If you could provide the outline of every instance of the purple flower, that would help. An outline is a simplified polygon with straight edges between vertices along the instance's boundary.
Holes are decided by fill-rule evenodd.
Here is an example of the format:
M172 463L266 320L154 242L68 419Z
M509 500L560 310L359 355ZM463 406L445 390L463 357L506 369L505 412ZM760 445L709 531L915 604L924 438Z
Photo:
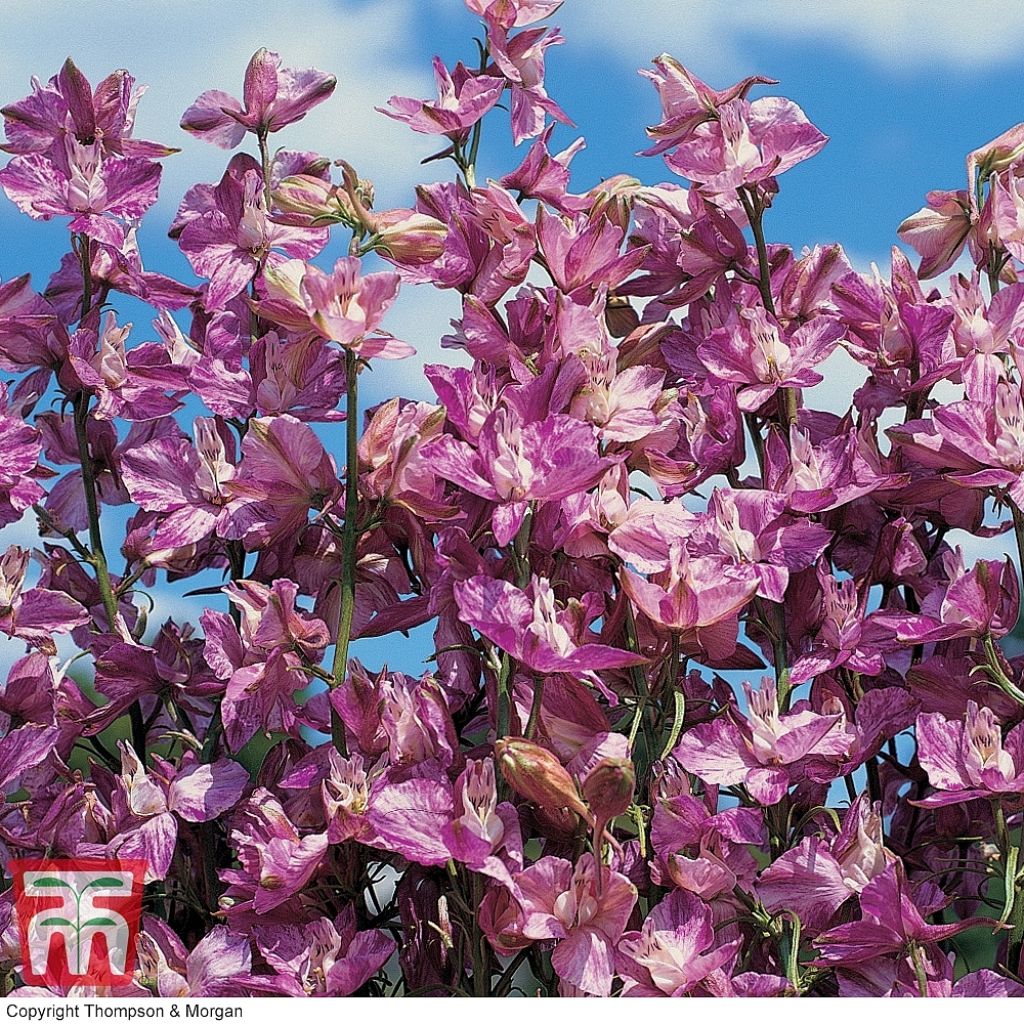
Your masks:
M937 792L919 802L921 806L938 807L999 795L1024 794L1024 724L1019 724L1009 731L1004 740L1000 723L992 711L969 701L963 721L951 721L936 712L918 715L916 731L919 761Z
M25 578L29 559L29 552L16 546L10 546L0 558L0 631L51 654L56 652L53 635L68 632L89 621L89 614L81 604L65 593L43 587L24 589Z
M438 56L433 61L434 74L438 91L438 99L434 102L394 96L387 101L392 110L378 107L379 112L406 124L416 132L449 136L454 141L466 139L469 130L497 103L505 86L504 79L487 75L474 75L460 61L450 73Z
M54 149L70 136L83 145L98 143L107 154L149 158L158 158L178 151L173 148L132 138L137 104L145 88L136 89L134 78L125 70L114 71L92 89L88 80L69 57L59 73L44 86L33 78L31 95L3 108L2 113L7 139L3 149L14 154L45 153Z
M494 512L491 522L499 544L506 544L516 535L526 514L528 501L558 500L570 494L593 486L613 463L613 459L599 456L596 432L591 425L564 414L555 414L532 420L513 401L500 404L484 423L473 446L450 435L443 435L429 445L427 450L436 473L468 491L494 502L502 503Z
M739 321L713 331L698 347L697 354L716 379L739 385L736 398L740 409L746 412L756 411L781 388L805 388L820 383L824 378L813 368L832 352L845 332L841 321L821 315L788 335L772 315L760 308L740 310Z
M692 894L678 891L669 894L650 912L641 930L623 933L617 948L616 967L625 982L622 995L636 997L678 997L697 989L712 974L720 971L734 959L741 944L740 940L717 944L712 923L712 915L709 907Z
M242 101L219 90L203 92L181 118L181 127L192 134L225 149L234 149L248 132L264 137L302 119L310 110L330 97L338 83L335 77L318 70L281 67L281 57L276 53L263 48L253 54L245 72Z
M591 678L595 671L641 664L644 660L642 656L593 641L588 626L598 612L575 601L562 608L556 603L554 593L546 579L534 578L527 593L504 581L484 576L475 576L455 585L455 597L464 620L502 650L506 651L522 664L542 673L563 673Z
M560 978L586 993L599 996L609 996L615 968L615 948L622 935L637 898L636 887L619 873L601 868L602 884L598 884L598 869L591 854L584 854L575 865L561 858L546 856L515 877L515 893L523 914L522 933L527 939L556 941L551 963Z
M828 140L807 118L795 103L779 97L768 97L749 102L741 98L731 99L718 107L716 119L704 121L692 129L691 135L664 158L673 171L714 193L730 192L741 186L756 184L777 176L820 151Z
M852 741L843 712L818 714L801 701L790 712L780 713L775 684L766 677L759 692L744 684L749 706L748 716L722 716L709 723L699 725L682 736L674 754L681 765L707 782L717 785L744 785L755 800L765 805L778 804L791 784L803 777L802 765L808 758L824 758L839 762L847 753Z
M218 185L196 185L185 195L171 230L196 273L209 279L204 304L211 310L221 309L246 289L267 261L272 250L278 249L290 257L311 258L321 251L327 241L329 229L285 225L271 219L265 204L263 175L256 161L246 154L235 154Z
M319 918L303 925L287 924L264 925L256 929L255 940L261 953L271 967L280 974L283 993L288 995L341 997L353 994L381 969L397 949L394 939L381 929L358 931L354 906L349 903L334 920Z

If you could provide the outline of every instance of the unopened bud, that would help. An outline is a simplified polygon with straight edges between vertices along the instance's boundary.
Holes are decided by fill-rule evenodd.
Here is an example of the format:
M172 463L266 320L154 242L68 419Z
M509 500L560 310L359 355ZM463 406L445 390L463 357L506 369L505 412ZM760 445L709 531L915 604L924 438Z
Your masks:
M400 264L416 266L432 262L443 253L448 230L442 222L425 214L409 209L396 209L373 215L371 223L375 234L373 242L376 249Z
M285 216L278 218L286 223L304 226L315 224L343 223L353 227L357 221L347 194L331 182L309 175L299 174L284 178L273 192L274 209Z
M510 786L521 796L542 808L554 810L568 808L589 822L593 819L580 798L574 780L553 753L542 747L522 738L504 738L495 742L495 752L502 774Z
M595 817L600 821L610 821L627 812L632 802L635 785L635 770L631 761L619 758L603 758L589 773L583 784L583 795Z

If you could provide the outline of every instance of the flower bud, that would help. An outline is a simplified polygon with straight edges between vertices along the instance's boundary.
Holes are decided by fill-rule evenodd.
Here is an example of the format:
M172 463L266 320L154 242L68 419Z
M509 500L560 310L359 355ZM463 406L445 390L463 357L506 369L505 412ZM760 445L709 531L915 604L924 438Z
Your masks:
M586 778L583 784L583 794L592 812L599 821L610 821L626 812L631 804L635 786L635 770L631 761L625 759L608 757L599 761Z
M510 786L522 797L546 809L568 808L590 822L592 817L578 794L575 782L553 753L525 739L512 737L499 740L495 743L495 752L502 774Z
M400 264L416 266L432 262L443 253L448 230L441 221L410 209L396 209L372 215L371 222L375 235L373 242L375 248L387 257Z
M286 223L304 226L315 224L343 223L352 226L356 223L356 217L346 194L330 182L310 175L298 174L284 178L273 192L274 209L285 216L278 218Z

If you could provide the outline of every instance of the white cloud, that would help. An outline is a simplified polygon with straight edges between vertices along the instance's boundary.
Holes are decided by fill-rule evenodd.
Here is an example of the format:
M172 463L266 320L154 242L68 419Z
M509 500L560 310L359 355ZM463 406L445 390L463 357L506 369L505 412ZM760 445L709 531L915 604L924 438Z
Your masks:
M36 0L4 0L4 60L0 64L0 101L7 103L26 95L32 74L46 81L70 54L94 84L115 68L127 66L139 83L150 86L140 105L136 135L181 147L182 153L166 159L160 206L166 217L191 182L218 179L230 154L189 136L178 128L179 118L200 92L215 87L238 96L248 58L262 45L279 52L286 66L315 66L338 76L338 87L333 97L273 140L289 148L314 149L331 157L345 157L365 176L376 180L383 205L408 205L413 183L429 176L418 162L436 141L416 134L373 110L393 93L425 96L432 92L428 57L412 30L413 0L378 0L363 4L325 0L289 0L287 4L253 3L242 0L178 0L172 4L159 0L92 0L88 5L57 0L43 6Z
M895 72L940 66L968 69L1016 60L1024 43L1024 5L995 0L820 0L638 0L628 4L628 17L620 0L569 0L558 16L562 26L578 40L586 39L641 67L660 51L671 51L704 75L749 73L745 55L751 43L766 38L807 43L820 40L855 52Z

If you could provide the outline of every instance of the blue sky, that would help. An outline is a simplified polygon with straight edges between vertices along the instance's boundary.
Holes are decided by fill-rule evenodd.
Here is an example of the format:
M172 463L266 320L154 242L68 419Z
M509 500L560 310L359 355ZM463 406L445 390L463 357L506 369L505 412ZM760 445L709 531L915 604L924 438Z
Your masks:
M630 172L650 184L673 178L660 161L637 158L646 124L659 120L656 94L635 70L666 50L718 88L754 72L781 80L774 90L794 99L831 139L820 155L789 173L767 223L768 238L800 246L839 240L859 268L886 262L899 220L919 208L928 189L962 187L965 153L1024 118L1019 55L1024 49L1024 6L983 0L830 0L813 4L786 0L569 0L551 22L562 27L568 42L548 52L548 88L578 125L556 130L555 144L566 145L581 133L588 143L573 165L576 191L618 172ZM183 153L166 161L160 201L138 236L147 267L192 280L188 264L164 234L183 191L193 180L217 180L228 155L188 136L176 127L181 114L198 93L210 87L238 93L246 60L259 45L277 49L287 64L320 67L339 76L336 96L276 141L346 159L378 184L379 207L410 204L414 182L451 174L449 165L417 166L433 143L374 112L392 94L431 96L430 57L473 59L478 24L460 0L298 0L254 5L237 0L136 0L132 2L4 0L4 60L0 64L0 99L4 104L27 94L30 75L49 78L69 53L94 82L114 68L125 66L151 88L140 105L137 134L183 147ZM365 389L370 402L397 392L428 398L420 373L423 363L451 357L436 344L459 307L450 294L411 289L400 298L389 327L419 349L418 358L379 369ZM0 198L0 279L30 270L39 289L57 265L66 239L65 225L31 223ZM488 122L480 168L483 176L502 173L518 161L508 140L507 121L500 110ZM23 531L0 533L0 544L32 541ZM153 336L135 308L135 341ZM362 652L372 664L381 652L368 646ZM168 598L167 609L181 615L186 609Z

